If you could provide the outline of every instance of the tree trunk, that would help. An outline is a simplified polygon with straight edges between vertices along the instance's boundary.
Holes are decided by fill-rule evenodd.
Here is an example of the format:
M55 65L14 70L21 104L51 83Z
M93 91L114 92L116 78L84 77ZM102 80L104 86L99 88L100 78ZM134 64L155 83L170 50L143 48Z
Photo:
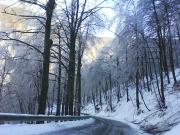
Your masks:
M112 76L110 72L109 77L109 89L110 87L109 92L109 101L110 111L112 112L113 111L112 100L112 88L113 90L112 83Z
M46 15L45 33L44 43L44 47L43 62L42 79L41 87L40 102L38 108L38 114L45 114L46 106L46 102L48 93L49 81L48 82L49 74L49 68L50 54L50 50L51 46L53 43L51 39L50 38L51 28L51 24L52 16L55 5L55 0L49 0L47 4Z
M59 59L59 61L58 65L59 63L58 72L58 87L57 100L57 107L56 114L57 116L60 115L60 109L61 101L60 103L61 98L60 100L61 90L61 51L60 42L59 45L58 49L59 53L58 55Z
M162 57L162 53L160 50L160 75L161 89L161 97L160 95L162 103L162 107L165 107L165 100L164 91L164 87L163 74L163 68Z
M148 73L148 59L146 49L145 50L145 70L146 82L147 88L149 92L151 91L149 81L149 77L150 75ZM149 67L151 66L150 64Z
M66 104L66 94L67 90L66 81L65 79L64 85L63 92L62 98L63 96L62 106L62 110L61 114L62 116L68 113L65 111L67 111ZM66 76L64 77L66 78Z
M66 115L73 115L73 109L74 93L74 87L75 71L75 39L73 35L75 34L72 34L70 40L70 47L69 60L69 64L68 68L69 66L68 75L67 86L66 103L67 101L66 108L69 110L66 110Z
M81 61L81 45L79 45L78 58L77 73L77 81L76 85L77 91L76 89L77 93L77 108L78 116L80 116L81 108L81 64L82 66Z
M126 92L127 101L128 103L130 99L129 98L129 94L128 85L128 81L125 82L125 86Z
M170 57L169 55L170 61L171 69L174 81L174 83L178 83L177 82L175 74L174 60L173 53L172 41L171 30L171 25L170 27L171 24L169 19L168 10L167 6L165 6L166 13L167 19L168 25L167 23L168 27L168 33L169 47L169 53Z
M162 107L165 107L165 100L164 91L164 87L163 72L163 45L161 36L160 32L161 30L159 22L158 16L156 11L155 0L152 0L153 4L152 2L153 6L153 8L155 16L157 28L158 43L159 50L160 62L160 75L161 89L161 93L160 98L161 96Z
M92 90L92 99L95 110L96 112L96 102L95 95Z
M137 70L136 77L136 103L137 109L138 111L140 106L139 99L139 74Z

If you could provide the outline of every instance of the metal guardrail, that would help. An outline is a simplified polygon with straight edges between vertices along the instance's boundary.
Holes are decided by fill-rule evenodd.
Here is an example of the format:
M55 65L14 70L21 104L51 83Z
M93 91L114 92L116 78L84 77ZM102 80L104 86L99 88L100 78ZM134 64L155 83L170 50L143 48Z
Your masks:
M1 123L3 120L3 122L7 121L11 121L26 122L44 121L49 121L47 122L54 121L71 121L82 120L91 118L91 116L86 116L88 115L84 116L56 116L40 115L30 115L14 114L0 114L0 119Z

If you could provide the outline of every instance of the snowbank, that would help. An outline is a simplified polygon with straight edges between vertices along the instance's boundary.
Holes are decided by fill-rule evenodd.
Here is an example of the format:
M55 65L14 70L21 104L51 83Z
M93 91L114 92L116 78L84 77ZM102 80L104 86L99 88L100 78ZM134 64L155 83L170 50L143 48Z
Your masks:
M142 101L141 99L140 103L141 102L140 106L141 110L139 114L136 109L135 102L135 89L134 87L130 88L130 95L131 101L127 102L126 100L126 96L123 97L119 103L117 103L117 101L114 97L114 112L107 112L107 105L103 104L101 111L99 113L95 113L94 107L93 104L90 104L84 108L83 113L88 113L92 115L103 117L128 123L136 123L138 126L132 124L131 126L135 126L138 131L141 127L151 126L152 125L159 126L157 125L163 126L165 126L164 125L170 129L173 128L168 125L172 125L176 120L176 123L180 122L180 111L180 92L178 91L173 90L173 81L172 76L170 73L171 84L165 84L165 94L167 109L160 111L158 107L157 100L155 95L154 92L148 92L147 90L143 90L143 96L145 100L145 102L150 110L151 111L148 111ZM172 130L173 133L169 132L167 135L180 135L180 125L179 125ZM176 69L177 80L180 80L180 69Z
M180 124L176 126L171 130L169 131L164 135L180 135Z
M59 122L53 122L45 124L8 124L0 125L0 135L36 135L49 132L58 131L65 129L71 128L74 127L82 126L88 124L90 124L94 122L94 119L90 118L91 119L76 121Z

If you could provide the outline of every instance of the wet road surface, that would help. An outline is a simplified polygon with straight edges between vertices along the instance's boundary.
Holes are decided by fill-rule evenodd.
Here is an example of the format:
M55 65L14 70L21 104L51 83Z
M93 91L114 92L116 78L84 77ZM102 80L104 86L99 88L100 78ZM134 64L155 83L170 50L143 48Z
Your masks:
M121 122L112 120L104 119L100 118L96 118L95 122L93 123L78 127L66 129L58 131L46 133L40 135L137 135L136 131L127 125Z

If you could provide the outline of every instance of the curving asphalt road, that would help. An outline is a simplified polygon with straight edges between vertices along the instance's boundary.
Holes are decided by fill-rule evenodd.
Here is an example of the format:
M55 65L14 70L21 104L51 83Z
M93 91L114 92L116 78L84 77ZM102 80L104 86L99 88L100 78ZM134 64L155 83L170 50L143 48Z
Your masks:
M67 129L54 132L43 134L41 135L137 135L136 131L127 125L121 122L107 119L101 118L96 118L95 116L95 121L94 123L83 126Z

